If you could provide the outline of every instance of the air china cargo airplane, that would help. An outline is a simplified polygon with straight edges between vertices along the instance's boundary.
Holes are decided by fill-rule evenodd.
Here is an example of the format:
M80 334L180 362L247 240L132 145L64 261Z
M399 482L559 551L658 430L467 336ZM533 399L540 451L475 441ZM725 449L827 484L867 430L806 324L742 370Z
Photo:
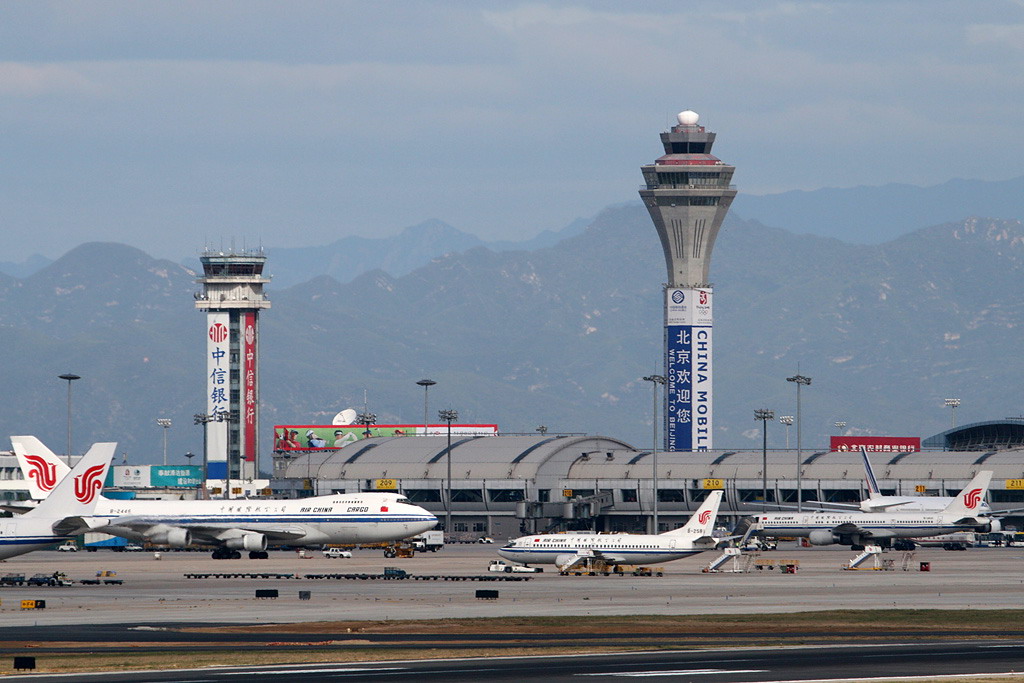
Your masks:
M876 512L844 512L819 510L805 513L760 513L750 530L755 534L774 537L785 536L806 537L814 545L841 544L860 550L868 543L890 548L894 539L915 538L941 535L957 531L976 531L984 533L1001 530L1001 523L981 512L981 504L992 477L992 471L981 471L946 507L938 511Z
M856 505L830 502L807 501L811 504L842 508L857 508L865 512L875 512L886 511L895 508L899 511L941 511L953 501L952 497L928 496L882 496L865 448L861 447L861 454L864 465L869 497ZM987 514L992 512L988 503L982 499L976 512Z
M433 528L437 522L436 517L399 494L370 492L287 500L247 499L173 501L155 500L114 500L98 497L91 530L142 542L149 542L177 548L200 544L216 546L211 556L215 559L239 559L242 551L248 551L250 559L266 559L268 543L296 546L393 541L413 536ZM45 500L64 477L68 467L34 436L12 436L11 440L32 496Z
M0 560L52 546L90 529L90 518L100 498L99 493L116 448L116 443L97 443L83 456L76 466L52 491L52 495L24 514L0 521Z
M600 559L611 565L660 563L679 559L715 548L718 540L711 536L723 492L716 489L710 493L702 505L683 527L658 535L624 534L550 534L519 537L497 551L503 558L524 564L555 564L563 571L589 558Z

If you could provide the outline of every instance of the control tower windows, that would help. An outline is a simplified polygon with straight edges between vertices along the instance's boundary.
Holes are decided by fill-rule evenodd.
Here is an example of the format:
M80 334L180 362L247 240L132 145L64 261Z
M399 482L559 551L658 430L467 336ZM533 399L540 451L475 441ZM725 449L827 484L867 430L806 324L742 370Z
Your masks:
M663 188L713 187L727 187L729 178L718 172L658 172L657 177L657 186Z
M719 196L685 196L681 197L677 196L670 196L668 197L660 196L656 199L659 206L715 206L719 204Z
M688 141L678 142L671 142L671 153L676 154L704 154L710 151L707 141L693 142Z

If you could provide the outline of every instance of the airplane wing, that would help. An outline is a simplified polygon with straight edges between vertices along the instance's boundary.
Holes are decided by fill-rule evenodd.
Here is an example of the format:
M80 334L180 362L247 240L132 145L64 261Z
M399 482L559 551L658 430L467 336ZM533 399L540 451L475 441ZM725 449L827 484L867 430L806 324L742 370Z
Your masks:
M891 538L896 535L892 530L883 528L872 530L863 528L856 524L850 523L843 523L832 528L832 533L839 535L856 535L863 539L880 539Z
M76 535L101 528L106 525L107 521L103 518L94 517L70 516L59 520L53 523L51 527L55 535Z
M309 530L300 526L289 524L250 524L198 522L183 522L171 525L142 517L122 517L105 520L106 526L128 529L144 536L149 532L170 527L186 529L190 532L193 541L217 545L223 542L226 538L243 533L257 533L266 536L269 541L286 542L306 536Z

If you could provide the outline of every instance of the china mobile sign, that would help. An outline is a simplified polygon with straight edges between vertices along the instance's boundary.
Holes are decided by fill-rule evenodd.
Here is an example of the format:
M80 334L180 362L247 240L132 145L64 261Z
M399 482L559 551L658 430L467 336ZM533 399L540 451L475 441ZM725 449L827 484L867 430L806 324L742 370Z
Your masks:
M689 289L667 288L665 316L665 362L666 376L665 449L671 451L706 450L712 448L713 413L712 408L712 293L710 289Z
M831 439L831 450L840 452L849 451L858 451L863 447L868 453L895 453L916 452L921 450L921 439L916 437L868 437L834 436Z

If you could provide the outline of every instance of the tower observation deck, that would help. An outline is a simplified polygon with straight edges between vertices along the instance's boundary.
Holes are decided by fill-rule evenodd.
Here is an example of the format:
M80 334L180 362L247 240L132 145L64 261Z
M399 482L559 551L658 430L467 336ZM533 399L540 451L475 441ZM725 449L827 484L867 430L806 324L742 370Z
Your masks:
M735 167L726 164L711 154L716 135L698 124L699 116L689 109L677 115L678 124L660 135L665 154L641 169L645 183L639 193L650 214L662 244L668 275L665 291L665 450L706 450L712 448L713 421L712 402L712 289L709 279L710 258L718 232L737 191L731 183Z
M205 429L205 454L206 476L210 479L254 479L258 473L259 400L258 387L259 312L271 306L262 287L271 280L263 275L266 258L262 251L241 250L229 252L205 251L200 256L204 275L196 280L204 289L195 294L195 308L207 311L206 345L207 361L207 412L196 416ZM230 491L225 491L225 497L230 497Z

